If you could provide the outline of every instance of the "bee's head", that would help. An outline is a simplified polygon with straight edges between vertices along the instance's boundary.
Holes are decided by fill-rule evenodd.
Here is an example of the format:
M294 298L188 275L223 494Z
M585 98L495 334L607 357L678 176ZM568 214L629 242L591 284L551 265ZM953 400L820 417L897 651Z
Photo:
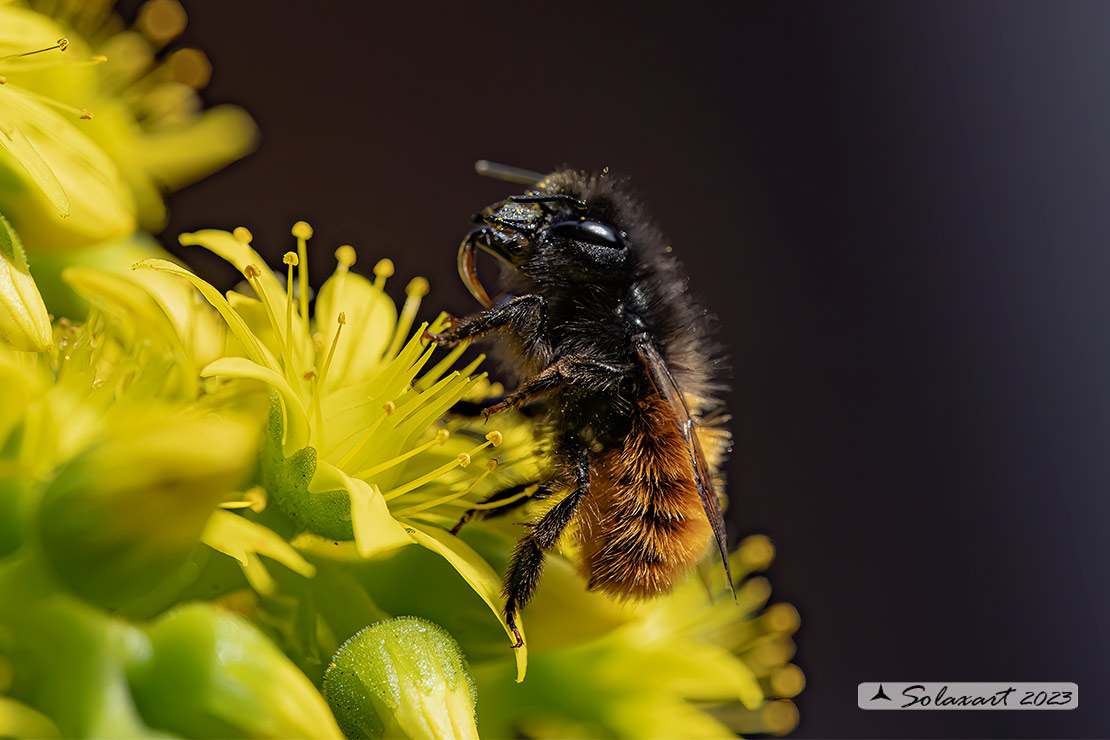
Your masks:
M515 196L487 208L474 219L484 225L470 232L459 249L459 272L473 295L488 308L493 304L478 279L475 264L475 247L481 248L528 277L549 284L603 283L624 278L628 269L629 246L627 233L581 199L571 193L536 190L520 196Z

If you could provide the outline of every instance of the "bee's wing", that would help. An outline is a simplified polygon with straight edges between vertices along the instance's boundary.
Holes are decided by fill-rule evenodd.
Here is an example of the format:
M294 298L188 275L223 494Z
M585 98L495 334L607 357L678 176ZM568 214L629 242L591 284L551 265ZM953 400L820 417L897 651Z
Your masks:
M655 348L646 334L635 341L637 353L657 391L669 404L673 412L676 424L686 444L698 492L721 554L729 584L734 592L727 551L727 537L720 503L714 489L712 477L698 438L694 422L679 388L662 357Z

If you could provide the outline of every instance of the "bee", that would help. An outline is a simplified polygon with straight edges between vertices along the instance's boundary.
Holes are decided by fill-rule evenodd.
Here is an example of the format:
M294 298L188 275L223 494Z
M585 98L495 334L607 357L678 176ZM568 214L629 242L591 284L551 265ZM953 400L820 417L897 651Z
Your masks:
M565 169L542 175L482 161L478 171L532 187L484 209L474 220L481 225L466 234L458 253L459 276L484 309L427 338L445 346L499 332L520 380L517 389L484 409L485 416L527 404L538 409L537 422L545 429L553 467L535 495L560 499L535 521L514 549L504 583L505 617L519 648L524 644L514 619L535 592L546 555L570 526L576 540L577 564L589 587L621 599L643 599L664 593L682 579L714 540L731 585L724 520L713 480L728 441L722 404L712 394L722 361L711 359L708 316L689 296L684 275L669 246L620 178ZM505 295L494 302L478 278L476 256L479 248L503 262ZM712 460L703 452L703 444L716 454Z

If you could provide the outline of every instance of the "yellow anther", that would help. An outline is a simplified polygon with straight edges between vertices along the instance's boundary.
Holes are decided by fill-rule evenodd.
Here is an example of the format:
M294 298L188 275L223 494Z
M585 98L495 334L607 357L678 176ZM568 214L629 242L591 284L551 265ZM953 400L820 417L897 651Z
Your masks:
M782 603L773 605L767 609L762 618L770 629L780 632L791 632L797 629L800 623L800 618L796 609L792 605Z
M748 579L743 586L743 597L754 602L764 602L771 596L771 588L770 583L766 578L760 577Z
M312 335L312 341L314 346L317 351L321 350L325 345L325 338L321 332L317 332Z
M9 59L13 59L27 57L55 50L65 51L69 43L68 39L63 37L57 41L54 46L47 47L30 51L0 56L0 61Z
M314 367L302 375L305 380L311 380L317 377L317 373Z
M3 85L7 83L7 78L3 76L0 76L0 85Z
M247 491L244 495L243 499L250 504L249 508L256 513L260 513L266 508L267 500L265 489L259 486L255 486Z
M459 466L463 468L468 467L471 463L471 456L466 453L459 453L458 458Z
M376 277L387 278L393 276L395 272L394 262L387 258L378 261L374 267L373 272Z
M246 278L249 279L257 278L261 274L259 269L253 264L248 264L245 268L243 272Z
M292 227L291 232L293 236L299 239L310 239L313 235L313 229L310 224L304 221L297 221Z
M405 292L407 297L421 298L427 295L431 289L429 283L425 278L417 276L411 280L406 287Z
M246 227L238 226L232 232L235 238L242 243L249 244L253 241L253 235Z
M774 558L775 554L774 546L766 536L760 535L753 535L743 540L737 550L741 561L749 570L761 570L770 565Z
M104 55L95 55L90 58L90 61L96 64L104 63L108 61L108 57Z
M788 698L795 696L801 692L805 685L805 678L803 673L797 665L789 664L772 671L770 682L771 687L778 696Z
M447 429L442 429L437 432L436 439L437 443L442 446L450 437L450 433Z
M760 717L767 731L773 734L780 735L788 733L798 725L799 713L795 705L786 699L768 703L761 711Z
M136 25L142 34L157 42L165 42L179 35L184 29L187 23L187 16L181 5L175 0L150 0L141 9Z
M382 407L387 415L392 415L396 410L396 406L394 402L390 401L386 403Z
M338 324L343 327L347 322L346 313L341 311L338 315Z
M759 670L764 668L768 669L781 665L792 658L795 649L792 641L780 639L774 639L759 643L749 653L745 662L749 662L753 669Z
M487 434L485 438L495 447L497 447L501 445L503 441L503 434L499 431L495 430Z
M283 264L292 266L296 266L299 264L299 260L298 255L294 252L286 252L283 256Z
M488 472L493 473L498 466L498 461L495 459L491 459L487 462L486 467Z
M357 257L355 249L349 245L342 245L336 249L334 254L337 261L343 268L349 268L355 264Z
M204 88L208 83L211 76L211 65L204 53L197 49L188 48L175 51L168 58L166 63L170 76L174 81L195 89Z
M90 112L86 107L81 110L80 120L90 120L94 118L94 114Z

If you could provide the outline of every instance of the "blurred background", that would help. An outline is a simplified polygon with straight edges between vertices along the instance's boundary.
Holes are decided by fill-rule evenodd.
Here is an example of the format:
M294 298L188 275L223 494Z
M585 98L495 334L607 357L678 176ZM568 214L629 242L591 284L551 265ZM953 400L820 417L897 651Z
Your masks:
M313 223L316 285L331 271L334 246L352 243L365 270L384 255L396 262L395 294L417 273L432 280L432 307L466 315L476 307L455 274L455 251L472 213L516 188L474 176L472 162L483 157L540 171L566 164L629 174L688 269L693 290L718 317L733 361L730 535L768 533L780 550L770 576L778 597L801 610L798 661L808 676L797 737L1082 737L1110 735L1110 718L1099 706L1110 682L1108 562L1110 503L1110 290L1110 4L1095 2L725 4L682 7L629 1L600 4L431 4L183 0L191 20L184 41L206 50L216 69L207 100L242 103L257 119L264 135L258 153L170 199L169 244L181 230L246 225L275 263L293 243L288 227L299 218ZM1080 709L1069 712L864 712L856 708L856 683L879 680L1073 681L1081 685ZM230 288L236 278L213 260L177 251L220 287Z

